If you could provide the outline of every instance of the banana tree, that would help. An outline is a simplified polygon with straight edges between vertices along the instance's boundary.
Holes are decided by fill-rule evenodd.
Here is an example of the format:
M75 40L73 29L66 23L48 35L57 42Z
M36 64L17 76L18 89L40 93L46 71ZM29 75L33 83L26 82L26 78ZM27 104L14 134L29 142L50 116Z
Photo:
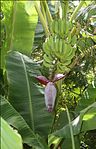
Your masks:
M80 143L78 139L79 134L84 131L85 132L91 129L96 129L95 123L95 116L96 112L95 107L96 107L95 103L90 106L82 112L81 110L80 115L72 122L66 102L64 104L62 107L64 116L62 121L64 124L64 120L66 117L66 126L56 132L55 131L55 126L58 121L58 111L59 101L62 100L62 85L66 79L69 73L72 69L85 55L89 51L96 48L96 45L89 46L88 49L82 49L78 42L81 35L84 39L89 37L83 34L80 22L75 22L78 17L78 13L83 5L85 4L85 1L81 1L73 13L74 14L69 15L69 1L65 1L54 3L57 8L57 16L53 18L47 2L46 0L42 1L34 1L18 2L14 2L14 8L12 28L9 47L10 52L8 52L6 59L6 67L8 83L8 101L1 97L2 101L1 103L2 111L2 117L12 126L20 133L24 143L29 145L30 147L43 149L44 148L54 148L54 149L63 147L63 149L68 148L73 149L80 148ZM29 54L32 47L32 35L34 34L32 31L33 19L33 9L37 9L35 10L36 17L35 18L37 22L37 13L40 20L44 30L46 38L43 44L43 56L43 63L34 62L34 60L23 54ZM20 14L25 17L23 19L26 23L26 33L24 34L26 38L22 37L19 42L19 34L22 35L19 28L22 28L22 25L18 26L18 21L21 21L17 18ZM45 76L42 68L47 69L47 75ZM81 130L81 125L84 120L84 125ZM89 126L86 130L85 127L88 123ZM91 115L91 118L87 117L87 115ZM95 36L94 39L91 35L92 40L95 40ZM17 51L12 51L15 49ZM59 122L61 126L61 122L59 121ZM33 30L34 32L35 26ZM28 39L28 43L26 43ZM18 37L17 35L18 30ZM92 128L91 126L92 121Z

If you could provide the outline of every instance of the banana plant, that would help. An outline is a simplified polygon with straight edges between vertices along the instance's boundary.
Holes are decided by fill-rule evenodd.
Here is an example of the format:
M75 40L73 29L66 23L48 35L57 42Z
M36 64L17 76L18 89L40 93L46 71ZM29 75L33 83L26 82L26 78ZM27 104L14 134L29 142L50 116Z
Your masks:
M78 50L77 52L78 46L77 42L80 32L81 28L79 23L76 23L75 20L78 13L78 12L84 4L85 3L84 1L80 1L79 5L78 5L73 13L69 19L68 12L68 8L69 2L67 1L62 1L61 3L61 7L62 13L61 17L54 20L52 17L47 4L46 0L45 1L40 3L43 10L41 12L40 8L36 2L35 1L34 6L36 9L40 18L41 23L44 28L46 36L46 39L44 43L43 44L43 49L44 53L43 60L43 66L49 69L49 75L48 77L52 80L52 77L56 74L62 73L63 74L67 74L74 65L74 61L72 65L73 57L76 62L78 61L76 54L77 56ZM56 95L56 91L53 84L51 83L50 85L50 81L46 80L43 75L43 79L39 78L38 79L41 83L43 82L45 86L46 84L45 91L45 102L47 106L48 106L48 102L46 102L52 100L53 104L53 106L51 102L51 108L49 105L48 109L50 112L50 108L53 109L54 103L55 102L53 102ZM74 135L73 132L72 127L70 124L70 116L68 110L66 106L67 115L68 115L70 129L72 142L72 148L75 149ZM47 86L49 88L50 86L50 90L54 92L54 98L52 97L51 96L49 100L48 95L46 99L46 90ZM59 87L59 83L57 83L58 88L60 88L61 84ZM58 101L59 100L59 96L57 96ZM48 89L48 91L50 95L50 91ZM80 56L83 57L84 55L84 54ZM45 13L44 11L45 9Z
M34 6L39 16L39 18L45 31L46 39L44 43L43 44L43 48L44 54L43 59L43 66L48 69L49 69L49 73L50 77L54 76L56 72L57 73L63 73L61 74L67 73L70 71L71 67L71 63L73 62L73 58L75 58L75 55L77 47L77 41L78 35L80 31L80 27L78 24L74 23L74 21L78 12L84 3L84 2L81 1L79 5L74 12L70 18L69 20L68 15L68 8L69 2L65 1L62 1L60 9L62 9L62 13L61 18L59 15L59 18L55 19L53 19L51 14L47 3L46 0L44 2L40 2L40 5L38 5L38 2L30 2L30 8L28 9L31 9L31 5ZM40 8L41 5L41 10ZM74 33L75 31L75 35Z
M8 84L8 100L2 99L1 105L3 110L2 117L12 126L18 130L22 138L24 143L28 144L31 147L36 149L51 148L60 148L63 141L63 148L66 146L68 149L70 143L72 149L74 149L77 147L75 143L75 136L80 134L81 127L81 123L85 122L83 126L82 131L86 132L88 130L96 128L94 122L96 110L95 111L96 104L92 105L79 114L81 115L77 117L76 120L72 121L70 115L69 110L66 103L64 105L64 109L67 114L67 125L61 129L54 133L55 124L57 120L58 115L57 110L59 99L62 98L62 89L61 91L62 84L67 75L73 67L77 64L79 55L80 54L81 58L85 56L84 53L80 52L80 47L78 53L78 40L81 34L81 28L80 23L76 23L75 20L78 12L85 2L81 1L71 16L68 15L69 8L69 1L64 0L60 3L59 14L57 18L53 19L49 9L48 4L46 0L42 1L14 2L14 8L13 5L13 1L11 4L14 11L13 16L12 26L12 30L10 36L10 42L8 50L13 50L16 48L17 51L8 52L6 59L6 65ZM35 13L36 15L35 26L36 24L38 15L44 29L46 38L43 44L43 62L42 67L32 59L27 56L31 51L33 36L32 31L32 27L31 25L35 22L32 20L33 16L33 11L34 7L36 9ZM28 38L23 40L23 36L19 42L19 37L16 36L18 30L14 27L16 26L19 30L21 25L18 28L18 20L14 18L20 15L18 14L22 14L23 18L26 22L26 27L28 27L25 31L23 27L22 33L27 32L23 35L27 34ZM48 69L48 73L46 77L40 71L43 67ZM87 124L93 122L92 128L91 125L86 129L85 128ZM43 102L45 97L45 103ZM60 16L60 11L62 13ZM15 24L17 20L17 25ZM20 31L20 36L22 34ZM20 17L19 21L21 21ZM91 115L91 117L87 115ZM51 146L55 144L55 146ZM25 53L26 55L22 54Z

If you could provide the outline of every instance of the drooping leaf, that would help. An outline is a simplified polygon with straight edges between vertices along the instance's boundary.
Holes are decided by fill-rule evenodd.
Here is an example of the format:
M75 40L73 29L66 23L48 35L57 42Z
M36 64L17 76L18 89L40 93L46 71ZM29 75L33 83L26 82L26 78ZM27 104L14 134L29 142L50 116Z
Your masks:
M30 15L34 15L34 10L36 14L36 10L34 6L36 2L39 6L40 5L40 1L27 1L25 4L25 9L28 14L28 15L32 16Z
M28 54L30 55L32 50L32 46L34 38L34 34L36 25L38 20L38 16L36 12L35 10L34 12L34 8L33 10L32 8L33 14L34 15L30 16L26 13L25 8L26 1L22 1L24 2L20 1L20 3L18 0L16 5L15 3L16 7L15 18L14 28L13 37L14 37L13 42L13 46L12 48L28 55Z
M17 129L22 138L23 143L25 143L29 145L30 146L36 147L41 149L45 149L44 148L45 147L47 149L47 148L46 144L45 144L40 141L41 140L39 134L38 136L34 134L34 133L23 118L14 108L9 102L10 101L6 100L3 96L0 96L0 100L1 112L1 117L8 122L9 125L13 126L13 128ZM43 143L44 145L44 146L43 148Z
M16 50L28 55L30 55L32 50L32 47L34 39L34 34L36 26L38 20L38 16L36 12L33 8L31 11L32 11L32 16L29 16L25 10L25 7L26 1L2 1L1 6L4 16L4 20L3 18L2 22L5 26L6 34L6 42L3 47L1 53L3 58L2 59L2 67L3 65L3 60L5 55L7 51L12 50Z
M14 148L15 149L19 148L17 149L23 149L21 136L15 131L17 130L13 130L3 118L1 116L1 148L4 149L9 149L7 148L12 149Z
M33 131L34 132L39 134L42 136L47 137L48 134L50 130L52 124L54 113L48 113L44 101L44 94L43 87L39 86L36 81L37 81L34 76L40 75L39 66L29 58L27 56L20 54L22 53L17 52L13 51L15 52L10 52L7 57L7 65L6 65L8 77L9 87L9 98L11 103L15 108L23 117L26 121L27 123Z
M82 131L85 131L92 130L96 129L96 107L92 107L92 108L88 110L88 112L84 115L83 120Z
M96 88L92 88L94 87L91 85L89 85L85 92L82 96L79 102L78 103L78 104L75 111L76 111L76 113L80 112L82 110L87 107L91 104L95 102L96 98Z
M63 149L72 149L72 145L71 141L72 143L71 138L66 138L68 139L64 139L61 146ZM80 149L80 145L79 140L77 136L74 137L75 143L75 147L76 149Z
M84 21L88 21L88 20L91 16L96 15L96 10L95 12L96 6L95 1L91 2L91 4L84 8L80 10L80 13L79 11L76 19L77 21L77 18L80 22Z
M71 123L73 130L73 132L74 136L79 134L81 132L85 132L89 130L93 130L96 129L96 102L95 102L89 106L81 111L79 116L72 121ZM62 128L63 129L58 130L49 136L49 144L52 144L53 142L53 140L60 139L67 139L71 138L69 125L67 125Z

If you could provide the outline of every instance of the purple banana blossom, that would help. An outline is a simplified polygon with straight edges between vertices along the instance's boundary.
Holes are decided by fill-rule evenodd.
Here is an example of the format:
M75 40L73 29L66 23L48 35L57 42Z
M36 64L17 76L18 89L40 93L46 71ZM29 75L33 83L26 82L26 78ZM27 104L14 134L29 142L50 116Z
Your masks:
M57 92L53 82L50 82L46 85L45 90L45 103L48 111L51 112L52 112L54 107L56 96L56 94Z
M59 80L63 78L64 78L65 75L61 74L56 74L53 79L52 81L48 80L45 76L37 76L36 78L41 84L46 85L45 88L45 102L48 112L52 112L55 104L56 94L57 93L56 88L54 83Z
M46 84L50 81L44 76L37 76L36 78L41 84L46 85L48 85Z
M52 82L55 82L65 77L65 75L61 74L56 74L54 77Z

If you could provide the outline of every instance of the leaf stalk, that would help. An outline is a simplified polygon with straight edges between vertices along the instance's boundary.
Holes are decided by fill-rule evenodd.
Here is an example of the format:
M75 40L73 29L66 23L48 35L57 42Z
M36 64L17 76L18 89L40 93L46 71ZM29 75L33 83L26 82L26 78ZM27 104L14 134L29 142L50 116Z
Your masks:
M66 111L69 123L70 132L71 136L72 144L72 149L75 149L75 144L73 131L71 123L71 120L68 108L67 109L67 105L65 105L66 107Z
M44 17L37 3L36 1L34 5L37 12L40 18L40 20L45 31L46 36L47 38L50 34L46 21L44 18Z
M85 2L86 1L80 1L79 5L78 5L71 16L70 20L72 23L73 19L74 21L78 12L81 8Z

